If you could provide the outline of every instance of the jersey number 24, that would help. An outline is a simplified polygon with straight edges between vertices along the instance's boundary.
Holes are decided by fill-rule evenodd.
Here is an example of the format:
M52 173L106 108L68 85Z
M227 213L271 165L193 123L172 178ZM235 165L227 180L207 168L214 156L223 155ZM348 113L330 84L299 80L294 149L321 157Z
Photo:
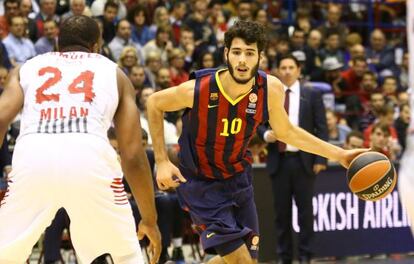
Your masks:
M49 94L45 94L46 90L59 82L62 78L62 73L58 68L49 66L40 69L38 73L40 77L50 72L53 75L44 82L36 91L36 103L40 104L47 101L52 101L59 102L60 98L60 94L56 93ZM72 94L83 93L84 95L84 102L88 102L91 103L96 94L93 91L93 83L94 73L88 70L80 73L71 83L68 87L68 91Z

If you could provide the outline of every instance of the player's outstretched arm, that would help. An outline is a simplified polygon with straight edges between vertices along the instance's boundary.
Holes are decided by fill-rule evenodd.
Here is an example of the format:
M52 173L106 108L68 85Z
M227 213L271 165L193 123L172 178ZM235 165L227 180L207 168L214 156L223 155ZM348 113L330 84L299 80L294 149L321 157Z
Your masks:
M0 97L0 142L3 142L4 137L8 129L9 124L10 124L23 107L24 101L24 94L19 81L19 74L20 66L12 70L9 74L5 87Z
M368 149L345 150L320 139L297 126L292 125L284 108L284 91L282 83L274 76L268 76L268 96L269 118L269 122L276 138L281 141L294 146L304 151L319 155L327 158L331 160L340 162L343 166L347 168L354 157L363 152L367 151Z
M142 219L139 225L138 235L140 239L146 235L150 241L150 245L153 255L151 263L157 262L161 252L161 238L157 223L157 217L153 184L150 167L142 142L141 128L139 116L139 111L135 103L135 93L132 85L124 73L118 67L117 72L119 95L119 104L114 119L116 132L120 153L122 166L124 174L139 208Z
M191 108L193 104L194 88L195 82L194 80L190 80L179 85L156 92L150 96L147 102L147 112L151 137L154 151L155 159L157 166L157 183L160 189L176 188L180 183L186 181L177 168L169 161L166 149L164 137L164 128L163 124L164 116L164 112L180 110L186 108Z

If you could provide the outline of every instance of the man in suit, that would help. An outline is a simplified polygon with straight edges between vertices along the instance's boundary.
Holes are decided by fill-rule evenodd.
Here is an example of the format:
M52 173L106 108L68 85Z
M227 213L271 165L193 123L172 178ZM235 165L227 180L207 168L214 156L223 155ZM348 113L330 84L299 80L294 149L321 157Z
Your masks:
M313 214L312 201L315 178L318 173L326 168L327 159L301 151L293 146L278 142L271 129L267 124L259 127L258 132L268 144L267 168L271 178L274 202L274 207L276 215L275 223L277 239L277 252L281 263L285 264L292 263L293 256L292 235L292 199L293 197L298 208L298 220L300 228L298 243L298 250L300 263L309 263L312 256L311 246L313 234ZM285 93L285 108L291 122L321 139L326 140L328 139L325 111L321 95L318 91L303 87L298 80L301 74L301 69L298 61L293 55L284 55L277 63L277 75L284 85Z

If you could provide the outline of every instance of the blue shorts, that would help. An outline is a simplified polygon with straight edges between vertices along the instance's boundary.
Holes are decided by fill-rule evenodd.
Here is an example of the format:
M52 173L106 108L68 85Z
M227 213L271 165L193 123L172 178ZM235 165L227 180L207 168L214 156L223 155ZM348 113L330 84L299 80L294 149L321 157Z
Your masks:
M188 211L200 235L201 241L204 251L210 254L218 254L224 257L238 248L243 244L246 244L252 257L256 259L258 255L258 248L259 236L258 219L254 199L251 175L248 171L225 180L211 180L198 177L189 177L188 171L180 170L187 179L187 182L180 185L177 190L180 203L184 210Z

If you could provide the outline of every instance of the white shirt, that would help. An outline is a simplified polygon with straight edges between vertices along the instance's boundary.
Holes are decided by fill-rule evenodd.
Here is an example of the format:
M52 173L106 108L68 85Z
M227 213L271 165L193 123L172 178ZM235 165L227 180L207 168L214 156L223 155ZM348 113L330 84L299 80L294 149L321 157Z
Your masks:
M300 98L300 82L297 80L291 87L284 86L284 89L285 93L288 88L292 91L289 94L289 119L292 124L296 126L300 125L299 124L299 118ZM298 151L299 149L290 145L287 144L286 151Z
M297 80L292 86L288 87L284 85L284 89L285 93L288 88L289 88L291 92L289 94L289 120L293 125L298 126L299 124L299 119L300 97L300 82ZM291 145L287 144L286 149L286 151L295 152L295 151L299 151L299 149ZM272 130L269 130L264 133L264 138L266 142L271 142L268 138L268 133Z

